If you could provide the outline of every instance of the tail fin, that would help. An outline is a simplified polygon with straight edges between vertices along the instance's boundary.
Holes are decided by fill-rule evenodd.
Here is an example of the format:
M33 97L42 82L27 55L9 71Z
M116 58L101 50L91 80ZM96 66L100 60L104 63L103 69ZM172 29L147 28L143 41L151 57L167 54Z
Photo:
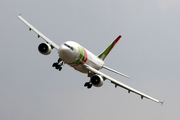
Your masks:
M106 49L97 57L100 58L102 60L104 60L109 53L113 48L117 42L118 42L121 37L121 35L119 35Z

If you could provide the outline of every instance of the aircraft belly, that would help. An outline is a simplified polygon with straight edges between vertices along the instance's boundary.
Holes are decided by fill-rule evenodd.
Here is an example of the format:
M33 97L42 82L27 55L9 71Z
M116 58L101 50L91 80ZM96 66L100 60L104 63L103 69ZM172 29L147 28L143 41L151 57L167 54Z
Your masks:
M76 70L81 72L84 73L88 73L89 70L85 68L82 64L78 64L80 65L74 65L76 66L72 65L69 65L72 67ZM94 62L87 60L88 61L84 64L86 64L96 69L97 70L101 69L102 68L102 64L95 64Z
M86 69L81 65L76 65L78 66L72 66L74 69L83 73L88 73L88 70Z

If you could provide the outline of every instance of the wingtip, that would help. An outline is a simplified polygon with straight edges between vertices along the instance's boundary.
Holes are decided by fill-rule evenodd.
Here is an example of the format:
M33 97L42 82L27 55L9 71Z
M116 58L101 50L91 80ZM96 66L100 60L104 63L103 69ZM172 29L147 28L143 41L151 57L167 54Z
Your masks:
M131 79L131 77L129 76L126 77L129 79Z
M163 105L164 101L159 101L160 104Z
M19 16L17 17L21 16L22 13L21 13L17 15Z

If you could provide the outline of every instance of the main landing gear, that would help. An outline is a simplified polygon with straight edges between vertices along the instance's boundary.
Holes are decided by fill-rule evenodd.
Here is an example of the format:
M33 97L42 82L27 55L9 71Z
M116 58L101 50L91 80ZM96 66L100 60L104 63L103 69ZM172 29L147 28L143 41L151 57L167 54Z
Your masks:
M89 82L86 82L84 85L85 88L86 86L89 90L92 86L93 85Z
M65 62L61 60L63 59L59 58L58 61L58 62L53 63L52 67L56 67L54 68L60 71L62 70L62 64L63 66Z

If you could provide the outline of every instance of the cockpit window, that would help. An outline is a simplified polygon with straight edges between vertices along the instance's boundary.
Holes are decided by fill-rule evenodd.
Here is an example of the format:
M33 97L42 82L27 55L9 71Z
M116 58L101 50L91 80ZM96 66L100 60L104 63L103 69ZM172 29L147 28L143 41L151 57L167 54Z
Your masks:
M73 52L74 48L65 43L64 44L64 45L71 49Z

